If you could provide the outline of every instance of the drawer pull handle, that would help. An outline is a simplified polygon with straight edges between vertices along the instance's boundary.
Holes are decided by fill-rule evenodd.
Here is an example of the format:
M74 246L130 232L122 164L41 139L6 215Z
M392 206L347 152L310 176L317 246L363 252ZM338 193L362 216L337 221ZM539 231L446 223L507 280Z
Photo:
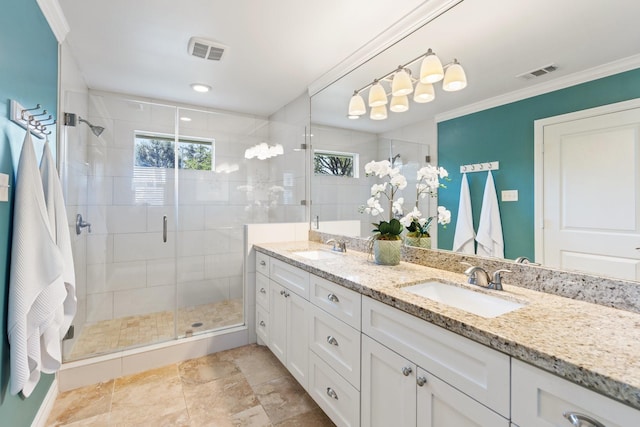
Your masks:
M340 302L339 301L339 298L335 295L336 294L330 293L327 297L329 301L336 303Z
M330 387L327 387L327 395L335 399L336 400L338 400L338 396L336 392Z
M417 385L421 387L425 385L428 382L426 377L422 376L421 376L417 378Z
M566 412L562 415L569 420L573 426L578 427L605 427L604 425L596 420L586 415L578 413L572 412ZM583 422L589 423L588 425L584 425Z
M260 326L265 327L266 325L264 321L262 319L259 323Z
M263 288L261 288L260 291L260 293L265 294L266 294L266 290Z
M332 345L337 346L339 345L337 340L332 336L328 336L327 338L327 342Z
M402 372L404 376L409 376L413 371L411 367L410 367L407 366L402 368Z
M261 260L260 263L261 266L266 266L266 262L263 260Z

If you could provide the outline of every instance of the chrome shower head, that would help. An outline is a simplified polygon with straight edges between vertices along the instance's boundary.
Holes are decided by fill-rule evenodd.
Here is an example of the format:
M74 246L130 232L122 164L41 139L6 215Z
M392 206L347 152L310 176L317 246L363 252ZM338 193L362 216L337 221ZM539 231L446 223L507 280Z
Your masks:
M90 128L93 134L97 137L99 137L105 129L104 127L92 125L91 123L86 120L81 118L82 117L78 117L78 121L86 123Z

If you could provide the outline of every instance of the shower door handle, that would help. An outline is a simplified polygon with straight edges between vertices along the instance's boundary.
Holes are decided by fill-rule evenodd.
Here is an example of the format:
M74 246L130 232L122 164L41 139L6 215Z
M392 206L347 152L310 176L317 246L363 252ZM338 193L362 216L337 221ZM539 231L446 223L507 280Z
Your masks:
M166 243L167 241L167 226L168 222L167 217L165 214L163 217L163 242Z

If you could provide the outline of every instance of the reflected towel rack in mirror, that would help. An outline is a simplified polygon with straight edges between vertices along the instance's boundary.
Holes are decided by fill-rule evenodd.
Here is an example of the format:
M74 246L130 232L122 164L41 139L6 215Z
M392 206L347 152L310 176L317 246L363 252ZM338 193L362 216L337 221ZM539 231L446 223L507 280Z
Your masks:
M460 168L460 173L484 172L489 171L494 171L499 169L499 161L492 161L494 162L489 162L473 164L461 165Z

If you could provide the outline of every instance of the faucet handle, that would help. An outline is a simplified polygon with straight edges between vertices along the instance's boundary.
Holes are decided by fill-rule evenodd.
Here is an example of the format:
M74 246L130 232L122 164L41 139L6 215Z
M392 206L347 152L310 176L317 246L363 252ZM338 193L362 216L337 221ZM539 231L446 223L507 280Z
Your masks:
M496 270L493 274L493 279L489 285L489 288L492 289L499 290L503 290L502 284L501 279L502 281L501 273L510 273L513 271L506 269L498 269L500 270Z

